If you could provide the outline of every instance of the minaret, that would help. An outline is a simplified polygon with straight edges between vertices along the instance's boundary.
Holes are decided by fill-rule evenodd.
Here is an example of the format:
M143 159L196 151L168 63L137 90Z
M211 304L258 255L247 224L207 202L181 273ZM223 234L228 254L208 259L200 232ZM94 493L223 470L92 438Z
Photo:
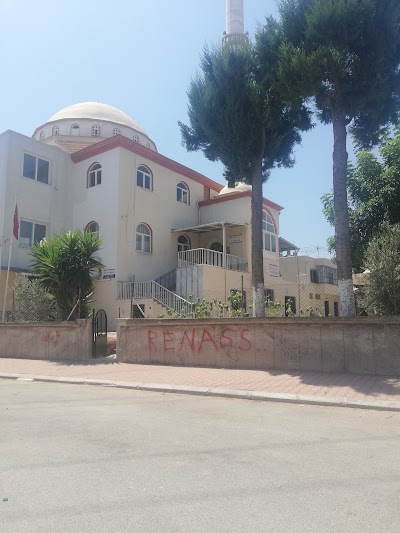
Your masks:
M226 31L223 36L222 43L223 46L230 46L234 48L249 43L248 34L244 32L244 0L226 0Z

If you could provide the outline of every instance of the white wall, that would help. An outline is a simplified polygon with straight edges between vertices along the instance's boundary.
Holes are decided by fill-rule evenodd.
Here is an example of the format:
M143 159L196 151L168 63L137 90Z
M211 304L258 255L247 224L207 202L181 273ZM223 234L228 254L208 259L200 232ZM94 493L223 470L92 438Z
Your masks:
M177 266L177 240L180 233L172 233L172 229L194 226L198 224L198 211L197 202L204 200L204 188L202 184L191 180L143 157L123 149L119 149L120 162L119 189L118 251L118 279L128 281L134 276L137 281L144 281L154 279ZM148 254L136 251L136 227L141 223L145 223L151 228L153 240L152 253ZM141 165L145 165L153 172L153 190L149 191L136 186L136 168ZM183 180L190 188L190 206L179 202L176 198L176 185ZM196 238L189 234L192 244L192 248L196 246Z
M7 139L8 144L6 164L1 166L2 181L6 180L6 185L3 234L8 240L11 236L13 231L13 223L16 199L18 205L19 219L35 222L46 225L46 236L48 237L64 228L70 228L72 223L72 198L67 178L71 175L73 165L69 155L59 149L44 144L14 132L7 132L3 134ZM49 161L49 183L45 184L23 177L23 170L24 152ZM27 269L30 262L29 249L18 244L13 247L12 258L12 266L16 268ZM8 244L4 246L2 264L8 256Z

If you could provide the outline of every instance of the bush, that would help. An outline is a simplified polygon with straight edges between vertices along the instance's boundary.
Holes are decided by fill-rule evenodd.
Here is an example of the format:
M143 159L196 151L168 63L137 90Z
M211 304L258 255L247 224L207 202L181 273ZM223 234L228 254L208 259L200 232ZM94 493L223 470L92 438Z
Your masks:
M30 280L24 276L18 276L14 285L14 303L15 309L13 315L13 320L19 322L30 322L53 321L57 319L57 311L56 302L53 296L44 288L43 288L38 280Z

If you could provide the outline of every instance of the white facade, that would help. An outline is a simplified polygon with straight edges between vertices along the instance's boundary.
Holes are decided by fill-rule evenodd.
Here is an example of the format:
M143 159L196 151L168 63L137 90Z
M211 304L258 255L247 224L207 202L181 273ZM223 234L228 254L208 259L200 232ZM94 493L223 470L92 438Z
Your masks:
M19 239L12 249L12 271L28 271L30 261L30 244L35 238L50 237L62 230L85 229L91 224L96 224L103 242L100 258L106 269L96 282L96 308L103 307L108 314L110 327L114 329L117 316L131 316L132 282L157 282L163 288L185 298L190 293L202 298L218 293L219 299L227 299L231 289L240 289L241 285L251 290L251 187L241 184L231 190L186 167L159 154L154 143L133 119L109 106L88 103L69 107L53 116L48 122L36 129L32 139L9 130L0 135L0 206L1 264L3 272L7 265L10 238L12 234L15 203L19 212ZM266 287L272 286L279 278L279 214L281 207L264 198L264 266ZM173 287L159 278L171 271L176 282ZM70 133L72 124L79 124L79 135ZM160 307L153 298L153 308ZM32 228L31 241L27 235ZM140 143L132 136L139 135ZM121 132L115 135L115 127Z

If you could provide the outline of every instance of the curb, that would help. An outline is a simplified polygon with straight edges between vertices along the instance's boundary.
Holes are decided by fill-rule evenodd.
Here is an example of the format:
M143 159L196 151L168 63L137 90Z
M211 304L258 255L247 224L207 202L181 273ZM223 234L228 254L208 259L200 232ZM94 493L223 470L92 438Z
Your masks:
M117 381L82 378L73 378L11 373L0 373L0 379L26 380L31 381L70 384L90 385L128 389L150 392L185 394L192 395L252 400L272 402L335 407L341 407L385 411L391 411L400 412L400 401L375 401L336 397L332 397L328 398L323 396L301 395L245 390L184 386L163 384Z

